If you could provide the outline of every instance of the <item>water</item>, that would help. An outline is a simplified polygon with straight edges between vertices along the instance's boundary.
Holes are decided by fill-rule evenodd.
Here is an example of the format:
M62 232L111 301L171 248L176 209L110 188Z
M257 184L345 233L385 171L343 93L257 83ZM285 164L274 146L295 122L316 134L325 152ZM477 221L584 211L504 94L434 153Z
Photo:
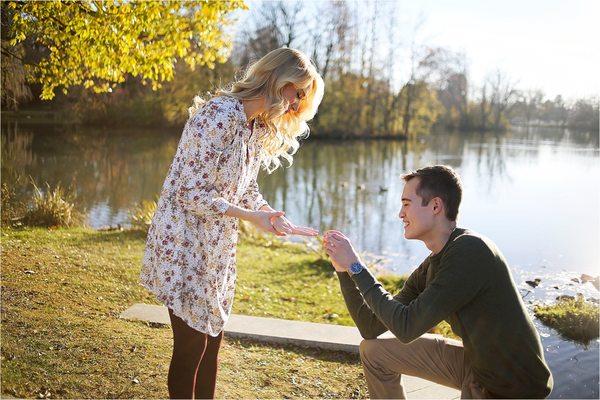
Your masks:
M436 163L451 165L460 173L465 187L458 224L479 232L493 239L508 259L516 282L529 306L534 302L552 302L557 295L583 293L586 298L598 298L598 291L590 283L578 284L570 280L583 274L598 275L600 255L600 155L598 135L555 130L515 130L502 135L445 133L433 134L413 143L382 141L306 141L296 156L293 167L258 178L261 191L274 208L283 209L292 221L322 229L335 228L346 232L361 251L376 255L379 267L398 273L408 273L427 256L428 251L420 242L406 241L402 236L402 225L397 217L402 189L401 172ZM2 127L2 180L10 184L19 176L31 176L37 181L76 187L78 208L85 209L88 223L94 227L127 223L129 210L141 201L156 198L177 145L179 132L136 130L119 131L84 128L55 128L4 123ZM599 341L595 341L586 347L560 338L555 331L536 322L555 381L554 398L598 398ZM534 278L543 280L539 287L532 289L524 282ZM21 196L28 196L28 190L21 190Z

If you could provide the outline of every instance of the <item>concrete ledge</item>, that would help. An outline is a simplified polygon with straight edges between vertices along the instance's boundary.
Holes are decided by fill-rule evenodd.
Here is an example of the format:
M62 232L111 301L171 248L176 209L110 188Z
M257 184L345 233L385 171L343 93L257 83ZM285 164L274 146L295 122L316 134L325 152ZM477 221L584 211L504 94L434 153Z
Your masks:
M303 346L328 350L355 353L359 353L359 345L362 339L357 328L353 327L260 317L232 314L225 328L225 337L251 339L263 342ZM428 398L447 399L460 398L460 391L439 385L420 378L409 376L402 376L406 392L410 394L410 398L424 399ZM130 320L137 320L170 325L170 321L167 308L162 306L143 304L137 303L120 314L120 318ZM392 333L387 332L379 337L393 337Z
M225 336L236 338L248 338L266 342L296 345L321 348L326 350L341 351L352 353L358 353L359 345L362 339L357 328L330 324L326 324L262 317L257 317L233 314L225 326ZM121 313L120 318L166 324L171 324L166 307L154 305L140 304L138 303Z

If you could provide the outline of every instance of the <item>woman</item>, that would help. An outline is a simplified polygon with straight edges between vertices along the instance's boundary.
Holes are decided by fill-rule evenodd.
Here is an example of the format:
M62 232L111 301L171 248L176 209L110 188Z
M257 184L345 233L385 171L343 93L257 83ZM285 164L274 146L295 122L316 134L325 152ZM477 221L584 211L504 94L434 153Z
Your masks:
M231 312L236 278L236 246L239 219L248 221L264 231L283 236L291 234L313 236L319 232L309 228L296 226L284 216L284 212L272 210L260 193L256 180L260 166L271 172L281 165L280 157L290 162L299 145L297 138L309 131L306 122L314 116L323 95L324 84L314 66L304 54L294 49L282 48L270 52L249 68L244 78L233 84L230 91L223 90L206 102L196 97L162 190L155 215L149 229L141 276L142 284L168 307L175 345L167 378L170 398L213 398L214 394L219 350L224 326Z

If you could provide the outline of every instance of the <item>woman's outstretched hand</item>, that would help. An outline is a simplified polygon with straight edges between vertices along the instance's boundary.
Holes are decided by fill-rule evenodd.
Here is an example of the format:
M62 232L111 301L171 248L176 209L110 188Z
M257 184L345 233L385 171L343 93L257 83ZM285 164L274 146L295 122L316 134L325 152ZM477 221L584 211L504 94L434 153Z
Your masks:
M280 236L295 235L304 236L318 236L319 231L312 228L307 227L297 226L290 221L283 215L275 217L272 217L271 220L272 225L278 233L276 233Z
M262 231L268 232L279 236L283 236L286 234L282 234L278 231L275 228L271 222L272 219L283 217L284 213L285 212L272 210L273 211L261 210L250 212L250 214L246 219L255 226Z

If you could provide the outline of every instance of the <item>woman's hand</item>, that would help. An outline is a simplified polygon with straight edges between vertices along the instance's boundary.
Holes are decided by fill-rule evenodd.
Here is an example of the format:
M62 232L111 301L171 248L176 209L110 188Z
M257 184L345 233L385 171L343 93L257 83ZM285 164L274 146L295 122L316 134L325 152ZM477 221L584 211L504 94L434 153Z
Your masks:
M285 213L281 211L274 211L259 210L248 213L250 214L245 219L250 222L262 231L268 232L279 236L283 236L286 234L282 234L275 229L271 222L271 219L274 218L282 217Z
M308 236L317 236L319 232L317 230L307 227L296 226L283 215L276 217L272 217L271 220L272 225L279 234L281 236L293 235Z

